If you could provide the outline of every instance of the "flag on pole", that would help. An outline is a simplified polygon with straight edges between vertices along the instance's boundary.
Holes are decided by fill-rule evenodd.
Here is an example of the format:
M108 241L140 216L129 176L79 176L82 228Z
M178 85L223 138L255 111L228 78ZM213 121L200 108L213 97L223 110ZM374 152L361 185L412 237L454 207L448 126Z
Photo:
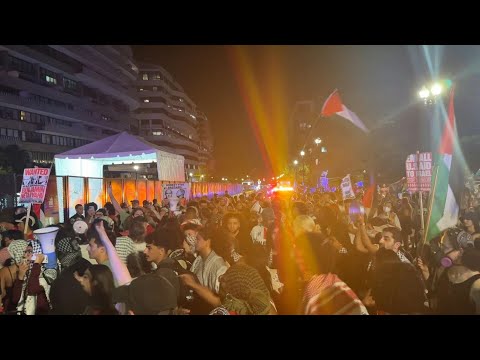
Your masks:
M348 109L342 102L339 93L337 89L335 89L325 102L322 108L321 113L322 116L327 117L336 114L347 119L360 129L365 132L369 132L369 131L364 124L358 117L355 113Z
M427 225L427 231L425 237L425 242L429 242L445 230L456 225L458 220L459 208L461 192L463 188L463 178L464 172L462 166L462 162L457 159L460 154L455 125L454 102L454 92L452 87L449 100L448 117L444 129L436 163L436 174L432 178L432 197Z

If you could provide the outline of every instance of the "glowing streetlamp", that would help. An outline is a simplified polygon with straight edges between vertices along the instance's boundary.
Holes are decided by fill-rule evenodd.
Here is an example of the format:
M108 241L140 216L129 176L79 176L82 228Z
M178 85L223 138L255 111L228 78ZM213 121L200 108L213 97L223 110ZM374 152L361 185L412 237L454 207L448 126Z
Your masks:
M441 96L447 89L451 87L452 83L449 79L439 81L435 82L430 86L423 86L418 93L419 98L423 100L425 104L430 104L435 103L437 98Z
M314 141L314 142L317 146L323 141L319 138L316 138Z

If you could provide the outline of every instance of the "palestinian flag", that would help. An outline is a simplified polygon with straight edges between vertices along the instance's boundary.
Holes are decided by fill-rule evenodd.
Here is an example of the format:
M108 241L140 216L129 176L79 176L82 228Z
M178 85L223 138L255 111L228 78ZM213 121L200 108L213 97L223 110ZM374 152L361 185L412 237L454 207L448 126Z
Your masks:
M460 158L461 153L456 132L454 108L454 92L452 87L449 100L448 117L444 129L434 172L431 185L432 193L426 231L425 242L428 243L434 238L438 236L445 230L456 225L458 220L459 210L461 195L464 185L464 170L462 166L463 162Z

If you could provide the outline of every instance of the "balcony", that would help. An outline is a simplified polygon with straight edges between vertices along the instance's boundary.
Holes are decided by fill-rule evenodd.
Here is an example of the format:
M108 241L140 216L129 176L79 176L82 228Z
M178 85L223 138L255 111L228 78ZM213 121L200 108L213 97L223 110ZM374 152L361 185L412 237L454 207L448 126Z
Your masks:
M192 132L196 133L197 129L195 125L190 121L189 121L183 117L178 117L177 119L177 115L174 117L167 114L165 114L161 112L155 112L151 113L138 113L134 115L137 120L163 120L167 122L171 122L173 124L176 122L180 122L190 127L190 130L186 132Z
M137 100L137 92L133 88L129 88L125 86L115 83L104 76L87 67L83 66L82 70L76 73L76 77L81 81L88 86L98 89L106 94L110 95L119 99L125 102L130 108L130 110L136 109L139 105L139 103Z
M33 99L10 94L8 93L0 92L0 105L10 107L21 108L22 110L29 111L55 118L71 121L76 123L83 122L89 125L120 131L127 130L130 124L129 122L124 124L105 121L92 116L87 112L83 110L70 110L54 105L41 103Z
M23 142L22 141L21 138L12 137L3 135L0 135L0 144L1 142L2 146L13 145L18 145Z
M128 60L131 60L131 57L126 54L120 53L118 49L113 46L109 45L93 45L92 47L98 52L108 59L108 61L113 62L131 81L135 81L138 77L138 73L131 69L128 63Z
M183 145L181 140L172 137L164 136L145 136L144 139L159 146L166 149L165 151L176 154L183 155L187 155L198 159L198 153L195 151L179 148L178 145Z
M72 74L76 72L78 68L72 64L68 64L60 61L37 50L35 48L28 45L3 45L7 48L13 52L16 52L23 55L23 57L28 57L30 62L35 63L42 63L59 70L61 72Z
M99 140L108 136L101 133L100 129L96 128L93 130L88 130L84 127L86 126L74 124L72 127L60 125L48 123L44 125L41 125L39 130L37 132L46 134L64 136L83 139L85 140L94 141Z

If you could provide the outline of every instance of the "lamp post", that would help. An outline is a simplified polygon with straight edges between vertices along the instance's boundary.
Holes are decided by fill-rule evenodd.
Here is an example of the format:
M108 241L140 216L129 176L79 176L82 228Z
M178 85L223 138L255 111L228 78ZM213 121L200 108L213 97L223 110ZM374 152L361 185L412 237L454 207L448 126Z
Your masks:
M302 158L302 168L303 172L302 173L302 185L305 186L305 151L302 150L300 153L300 154Z
M193 173L191 172L189 173L190 181L191 183L193 178Z
M418 95L420 99L422 99L425 105L429 105L436 104L443 94L447 90L452 86L452 82L448 78L443 80L435 82L429 86L425 85L419 90ZM423 196L422 192L420 188L420 179L417 179L419 194L420 215L421 221L421 233L423 238L425 228L424 230L425 224L424 224L423 201ZM419 169L419 151L416 152L417 164L417 169ZM436 148L437 144L433 143L434 144L429 144L431 149ZM421 172L417 171L418 177ZM433 125L437 124L435 122Z
M139 167L138 165L134 165L133 168L134 169L136 174L135 189L135 198L138 199L138 188L137 190L138 184L137 185L138 181L138 173Z
M295 170L295 176L294 181L296 187L297 181L297 170L298 160L295 159L293 162Z

